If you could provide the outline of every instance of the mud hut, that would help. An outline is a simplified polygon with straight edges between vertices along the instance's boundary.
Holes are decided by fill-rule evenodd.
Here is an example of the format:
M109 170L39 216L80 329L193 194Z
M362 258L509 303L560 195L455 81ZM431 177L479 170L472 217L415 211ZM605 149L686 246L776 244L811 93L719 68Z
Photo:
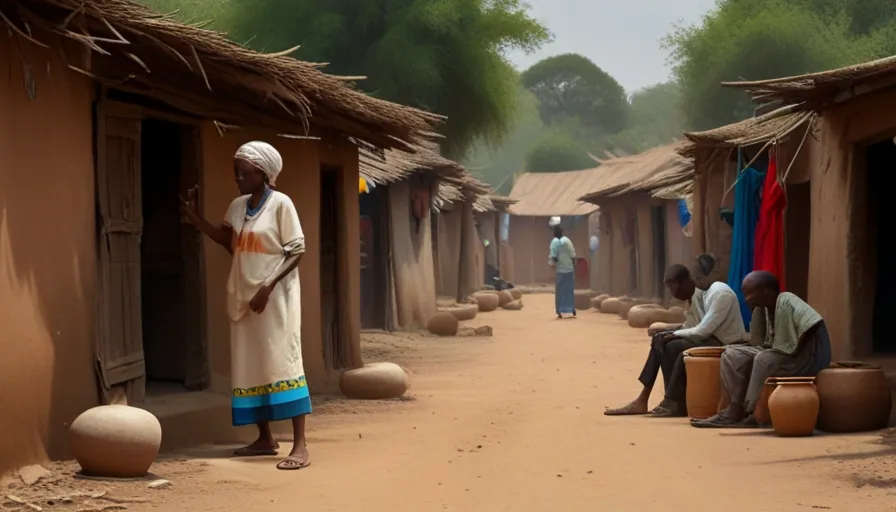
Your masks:
M218 427L229 428L230 359L224 289L230 257L180 220L178 195L194 184L201 186L200 206L207 219L220 219L235 194L231 158L239 145L254 138L271 141L282 153L285 166L278 188L293 198L303 223L308 250L300 268L304 306L302 322L304 358L309 385L315 392L335 391L341 370L362 364L359 347L358 202L358 146L411 150L412 142L431 130L435 116L368 97L350 87L345 79L324 74L316 64L299 62L284 54L263 55L229 42L223 35L181 24L126 0L25 0L0 3L0 21L8 35L0 43L3 66L0 147L3 204L0 213L0 253L4 268L0 291L7 357L0 364L0 388L25 391L3 393L0 448L0 472L15 466L66 455L66 427L80 412L103 401L113 390L126 389L131 404L142 404L162 418L166 446L215 438Z
M598 206L579 200L583 191L593 189L600 181L600 168L586 170L562 172L523 173L516 177L509 197L516 202L506 209L510 215L508 242L513 258L511 272L507 274L508 278L517 285L554 285L554 272L548 265L549 244L553 236L549 224L551 217L560 216L565 235L572 241L577 253L576 289L587 289L591 287L591 275L589 269L589 243L591 234L595 231Z
M513 282L512 275L512 253L507 242L509 219L508 208L516 202L508 197L495 195L483 195L478 198L474 205L474 215L479 235L483 243L485 272L484 284L492 284L492 277L500 277L506 281Z
M693 180L693 163L678 153L685 145L678 142L635 155L605 160L598 169L602 171L600 180L580 200L600 206L600 247L598 251L598 290L613 295L628 295L646 297L664 297L663 275L668 264L687 260L691 253L691 246L679 221L679 200L689 197Z
M896 56L850 67L818 73L758 82L725 84L744 89L759 101L794 105L805 115L818 116L801 150L801 158L806 161L787 179L788 211L798 211L804 222L801 235L807 239L806 248L799 257L807 275L807 299L824 317L831 335L835 359L859 359L880 362L891 372L896 369L892 362L896 344L889 332L888 318L896 304L896 276L888 263L894 260L893 244L895 220L886 202L891 190L885 181L896 163L896 89ZM791 201L792 183L804 183L806 198L797 205Z

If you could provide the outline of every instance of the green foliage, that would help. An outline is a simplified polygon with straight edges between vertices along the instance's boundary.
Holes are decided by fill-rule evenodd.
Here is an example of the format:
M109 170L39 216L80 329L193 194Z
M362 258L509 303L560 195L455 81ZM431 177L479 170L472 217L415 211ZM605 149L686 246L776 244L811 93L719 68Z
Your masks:
M631 122L629 128L611 137L608 145L610 149L620 149L631 154L637 153L651 148L669 143L675 139L680 138L684 128L684 118L680 110L681 96L681 89L675 82L668 82L648 87L634 93L631 98Z
M628 125L628 104L624 89L615 79L587 58L577 54L566 54L546 58L535 64L522 74L522 84L536 95L539 101L542 121L551 125L575 120L588 130L600 130L606 133L616 133Z
M526 155L526 172L560 172L595 168L598 164L588 156L585 148L563 131L551 130L544 133Z
M688 128L700 130L727 124L752 115L754 107L743 92L719 87L722 81L757 80L799 74L844 66L874 58L880 54L882 46L879 38L861 32L877 25L874 18L865 8L872 3L883 10L887 3L875 0L724 0L696 26L679 26L665 41L666 47L670 49L676 77L683 88L682 108Z
M440 129L446 139L443 149L451 157L461 157L478 137L496 145L509 129L514 116L517 75L503 55L510 49L534 50L550 39L550 32L528 15L528 6L519 0L194 0L183 11L184 18L201 19L216 11L215 28L222 29L233 39L261 51L274 52L301 45L293 55L302 60L327 63L326 72L341 75L367 77L357 84L370 95L445 115L449 119ZM173 0L145 0L161 9L173 6Z

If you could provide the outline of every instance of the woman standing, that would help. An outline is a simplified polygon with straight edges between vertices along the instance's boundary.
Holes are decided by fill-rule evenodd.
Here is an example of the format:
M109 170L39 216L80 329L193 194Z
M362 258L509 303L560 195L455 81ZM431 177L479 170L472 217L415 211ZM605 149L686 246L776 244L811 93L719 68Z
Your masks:
M553 227L554 238L551 242L549 250L549 264L556 272L555 297L555 307L558 320L562 319L564 313L576 317L574 294L575 290L575 266L576 254L572 242L563 234L563 230L558 224Z
M304 236L295 207L289 197L271 189L283 166L281 156L270 144L255 141L241 146L234 157L234 174L241 196L232 202L221 225L214 226L199 215L196 206L196 189L191 190L188 199L183 202L183 211L191 223L234 255L227 285L227 310L231 321L232 421L235 426L258 424L259 436L255 442L234 452L238 456L276 455L279 445L272 436L269 422L291 419L294 433L294 447L288 456L276 466L283 470L301 469L311 464L304 436L305 416L311 412L311 403L303 368L301 345L301 311L299 278L297 268L305 250Z

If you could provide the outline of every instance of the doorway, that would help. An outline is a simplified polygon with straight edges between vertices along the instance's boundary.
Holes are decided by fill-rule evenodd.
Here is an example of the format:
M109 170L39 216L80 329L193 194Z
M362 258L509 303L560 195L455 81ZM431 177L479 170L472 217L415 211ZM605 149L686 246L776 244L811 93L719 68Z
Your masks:
M179 194L199 181L199 169L196 151L194 127L155 119L146 119L141 122L140 152L143 227L140 246L141 306L143 345L148 383L152 389L180 388L198 390L208 386L207 360L203 333L204 329L203 284L201 277L201 235L194 227L181 221Z
M320 301L322 341L324 360L329 368L340 369L347 367L349 363L348 345L343 341L343 325L340 313L346 310L342 306L345 295L345 287L340 270L341 258L344 250L340 236L343 232L344 221L341 214L342 195L342 185L341 181L342 169L325 166L321 168L320 229Z
M360 287L361 291L361 328L366 329L386 329L386 324L387 248L385 211L384 204L386 200L385 187L378 187L360 195L359 202L360 213L361 257Z
M896 233L896 217L887 203L889 196L888 177L896 166L896 144L889 138L881 142L868 146L865 152L867 171L866 199L867 217L866 231L869 239L868 248L866 255L871 261L868 275L874 276L874 299L872 329L872 349L874 353L889 354L896 353L896 342L892 335L892 313L896 307L896 263L896 244L892 243Z
M787 205L784 216L785 232L785 270L784 274L786 289L806 301L808 300L809 263L810 257L811 203L811 189L810 182L796 184L786 184Z
M665 297L665 291L664 278L667 265L666 222L666 208L662 205L660 206L651 206L650 210L652 229L652 238L654 250L654 272L653 297Z

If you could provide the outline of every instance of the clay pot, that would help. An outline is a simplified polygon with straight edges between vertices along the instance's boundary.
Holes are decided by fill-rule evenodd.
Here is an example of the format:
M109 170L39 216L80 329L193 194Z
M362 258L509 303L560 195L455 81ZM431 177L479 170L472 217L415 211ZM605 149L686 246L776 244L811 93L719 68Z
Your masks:
M478 307L480 312L490 312L496 310L499 306L500 301L497 292L481 291L480 292L476 292L472 295L477 301Z
M771 418L768 407L768 400L776 388L779 382L811 382L813 377L769 377L766 381L759 397L753 413L755 419L762 424L767 424L771 422Z
M80 415L72 422L69 432L69 442L72 453L80 465L84 474L90 476L114 478L138 478L146 475L158 454L162 436L161 424L154 415L142 409L123 405L105 405L89 409Z
M688 416L697 419L705 419L717 413L721 395L720 372L720 359L725 347L698 347L686 350L684 360L686 368L688 384L686 394L686 403Z
M577 311L583 311L587 310L591 308L591 290L576 290L574 293L574 306Z
M356 399L387 399L400 397L406 392L410 384L410 379L403 369L393 362L368 363L362 368L344 371L340 378L340 389L346 397Z
M768 401L768 407L775 434L781 437L805 437L813 435L818 418L819 406L819 398L813 383L808 381L782 381L778 382Z
M514 300L517 300L521 299L523 294L521 290L516 288L513 288L508 290L511 294Z
M524 309L523 308L523 304L521 300L516 300L502 306L503 309L508 310L516 311Z
M631 327L638 328L646 328L656 322L667 321L670 313L660 306L654 305L633 306L629 311L628 316L628 322Z
M440 336L453 336L457 334L459 323L458 319L450 313L446 312L439 312L429 319L427 323L427 330L431 333Z
M631 310L635 308L662 309L661 306L655 304L649 303L642 303L640 304L634 301L627 303L620 308L619 316L624 320L628 320L628 315Z
M891 393L883 370L878 366L862 363L843 362L831 364L831 367L820 372L815 382L820 402L818 425L819 430L834 433L849 433L879 430L887 427L891 408Z
M600 294L595 297L591 299L592 305L595 309L600 309L600 306L602 302L611 297L607 294Z
M607 314L618 314L623 302L616 298L607 298L601 303L600 308L601 312Z
M505 290L497 292L499 300L499 307L503 307L504 305L509 303L515 300L511 293Z
M440 308L439 311L452 314L458 321L468 321L475 318L479 309L478 304L466 304L464 305L456 305L456 306Z
M655 322L650 325L648 329L648 335L652 337L653 336L660 332L665 331L673 330L678 328L680 324L676 323Z

